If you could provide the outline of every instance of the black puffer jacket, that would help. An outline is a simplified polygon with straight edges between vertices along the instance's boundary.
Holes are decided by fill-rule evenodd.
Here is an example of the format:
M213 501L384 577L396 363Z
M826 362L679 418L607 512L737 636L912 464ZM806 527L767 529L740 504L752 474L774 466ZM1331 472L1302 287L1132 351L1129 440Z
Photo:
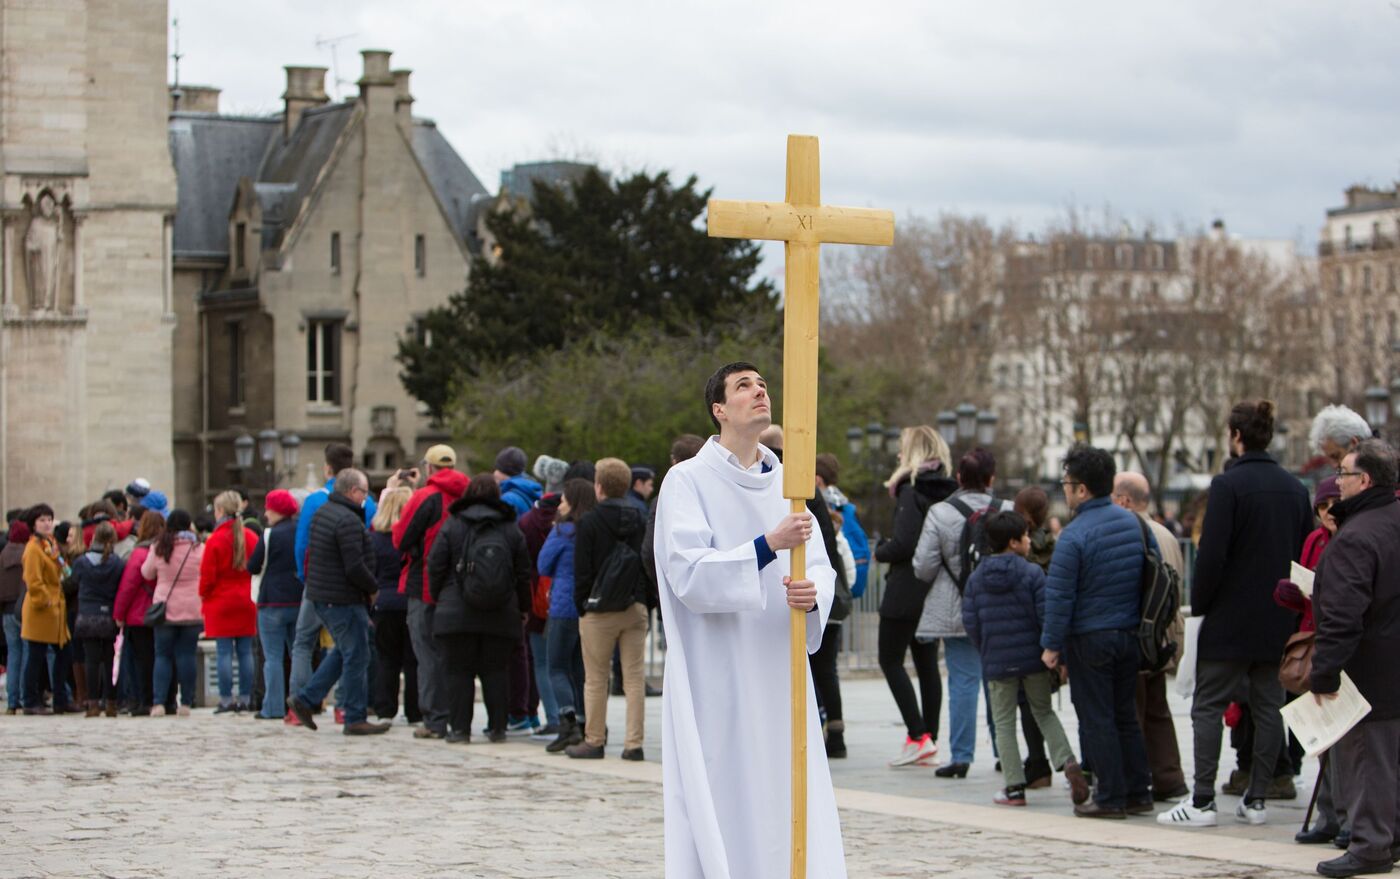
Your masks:
M515 510L503 501L485 502L460 499L449 508L449 516L438 533L426 561L430 592L437 603L433 617L434 635L478 634L518 640L522 634L522 611L529 606L532 565L524 536L515 522ZM502 529L512 552L515 589L503 606L483 612L466 604L455 581L455 568L472 533L488 527Z
M581 616L585 614L586 603L592 592L595 578L618 540L626 541L640 557L646 522L640 510L625 499L610 498L601 501L597 507L583 516L577 526L575 546L575 603ZM636 601L646 603L650 600L643 582L639 587Z
M327 501L315 512L310 527L307 555L305 596L308 600L343 605L364 604L377 591L378 585L375 573L375 558L361 507L342 494L332 493Z
M1400 717L1400 507L1391 488L1372 488L1331 508L1340 528L1323 554L1317 568L1313 601L1317 629L1311 679L1312 691L1332 694L1340 685L1340 674L1344 669L1373 708L1366 721L1392 720Z
M940 469L921 472L912 484L906 482L899 486L891 537L878 545L875 551L876 560L890 565L879 611L881 617L894 620L915 621L920 619L924 603L932 583L921 580L915 575L912 562L928 509L957 491L957 483Z

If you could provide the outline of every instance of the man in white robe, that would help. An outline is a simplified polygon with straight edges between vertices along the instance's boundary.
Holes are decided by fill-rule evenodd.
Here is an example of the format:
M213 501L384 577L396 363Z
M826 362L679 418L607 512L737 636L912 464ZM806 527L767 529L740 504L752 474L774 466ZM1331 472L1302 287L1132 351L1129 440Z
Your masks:
M774 453L758 443L759 433L771 423L771 402L761 376L750 363L722 367L709 382L705 396L720 434L707 442L696 457L673 467L665 477L658 503L655 548L660 597L668 646L663 699L663 758L666 879L773 879L790 875L791 786L789 608L807 611L806 646L809 654L819 649L833 598L835 574L809 513L789 514L790 502L782 497L782 467ZM841 879L846 876L839 821L810 678L806 686L808 759L808 878ZM806 542L808 580L791 582L789 548Z

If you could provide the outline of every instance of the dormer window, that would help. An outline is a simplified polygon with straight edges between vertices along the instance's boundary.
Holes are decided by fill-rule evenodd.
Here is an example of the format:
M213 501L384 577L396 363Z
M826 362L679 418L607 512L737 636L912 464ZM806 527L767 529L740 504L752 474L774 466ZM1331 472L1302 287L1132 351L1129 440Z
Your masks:
M234 265L235 269L241 271L246 269L246 234L247 230L246 223L240 222L235 225L234 244L235 258Z
M418 277L425 277L426 269L426 243L424 235L420 234L415 236L414 245L414 258L415 272Z
M339 231L331 232L330 245L330 266L332 274L339 275L341 271L341 239Z

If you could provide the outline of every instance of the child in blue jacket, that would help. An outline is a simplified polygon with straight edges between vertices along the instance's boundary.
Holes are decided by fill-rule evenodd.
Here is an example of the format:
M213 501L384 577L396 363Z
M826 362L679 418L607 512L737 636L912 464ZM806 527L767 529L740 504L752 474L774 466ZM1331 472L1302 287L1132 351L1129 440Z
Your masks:
M1026 519L1015 511L999 511L988 514L985 529L991 555L983 559L967 581L962 604L963 622L969 636L981 655L983 676L989 683L989 704L1006 787L993 798L998 805L1025 806L1025 775L1017 739L1016 720L1018 693L1023 688L1033 716L1050 749L1052 761L1069 779L1074 803L1086 802L1090 791L1066 735L1051 706L1052 672L1043 663L1040 641L1044 617L1044 572L1025 558L1031 547Z

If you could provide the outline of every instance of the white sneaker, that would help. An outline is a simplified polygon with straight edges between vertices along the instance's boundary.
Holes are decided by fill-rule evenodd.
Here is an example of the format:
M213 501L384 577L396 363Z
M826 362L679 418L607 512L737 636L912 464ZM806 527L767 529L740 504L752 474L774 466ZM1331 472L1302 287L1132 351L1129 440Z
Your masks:
M166 715L166 711L164 705L152 705L150 717L161 717Z
M1235 813L1237 822L1258 826L1267 823L1267 813L1264 802L1260 800L1249 804L1243 801L1238 804Z
M1170 826L1193 827L1212 827L1217 826L1217 811L1213 802L1202 808L1195 807L1189 796L1169 811L1160 813L1156 817L1159 824Z
M932 765L928 762L936 757L937 747L928 733L917 740L907 737L900 755L889 762L889 766L896 767L918 764L923 765Z

